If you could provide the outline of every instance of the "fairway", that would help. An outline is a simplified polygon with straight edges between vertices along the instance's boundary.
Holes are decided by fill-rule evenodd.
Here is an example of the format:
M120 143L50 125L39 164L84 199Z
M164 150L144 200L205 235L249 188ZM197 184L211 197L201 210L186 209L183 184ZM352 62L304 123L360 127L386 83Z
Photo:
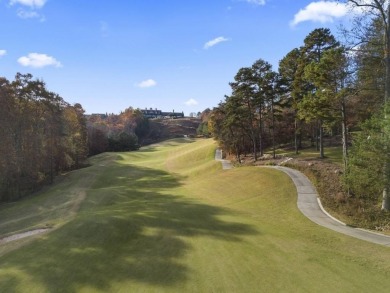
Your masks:
M297 210L297 196L295 186L286 174L270 168L242 167L222 171L221 163L214 161L215 144L213 140L176 139L128 153L105 153L91 158L91 166L65 175L54 185L34 196L15 203L0 206L0 238L28 230L49 227L49 232L0 245L0 292L274 292L388 292L390 287L390 249L345 236L314 224Z

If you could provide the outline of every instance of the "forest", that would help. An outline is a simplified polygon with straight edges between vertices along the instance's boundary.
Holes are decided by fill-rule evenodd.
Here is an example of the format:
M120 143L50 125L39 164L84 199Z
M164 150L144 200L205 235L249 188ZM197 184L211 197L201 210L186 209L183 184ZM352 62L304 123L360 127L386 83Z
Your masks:
M14 80L10 81L5 78L0 78L0 110L1 114L0 123L0 202L14 201L38 191L44 185L53 183L56 176L65 172L87 166L87 157L108 151L127 151L139 149L139 142L149 131L148 119L144 119L140 111L129 108L118 115L113 114L101 116L97 115L85 115L83 107L77 103L72 106L56 93L49 91L42 80L34 79L32 75L17 73Z
M7 201L16 200L24 196L29 195L46 184L52 183L56 175L61 172L82 167L88 154L87 142L86 121L84 114L84 110L80 104L71 105L62 99L58 94L48 91L44 82L38 79L33 79L32 74L22 74L18 73L13 82L0 77L0 100L1 104L0 133L1 140L0 147L0 201Z

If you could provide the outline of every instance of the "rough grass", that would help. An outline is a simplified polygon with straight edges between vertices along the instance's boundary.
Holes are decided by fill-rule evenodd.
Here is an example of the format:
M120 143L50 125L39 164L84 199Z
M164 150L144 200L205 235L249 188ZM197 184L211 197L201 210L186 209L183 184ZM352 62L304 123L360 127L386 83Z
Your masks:
M295 154L295 150L291 150L285 151L287 150L282 148L276 150L276 154L282 155L288 157L297 158L316 159L320 159L319 152L320 151L317 151L315 147L312 147L308 148L300 149L298 154ZM322 160L325 162L334 163L338 165L342 165L342 147L340 146L332 146L330 147L324 147L324 152L325 158ZM265 153L272 154L272 151L267 150Z
M36 227L50 220L57 229L47 234L35 237L34 241L13 243L19 247L0 256L0 292L387 292L390 285L390 249L345 236L318 226L304 217L296 208L296 191L290 179L283 173L270 169L255 167L245 167L222 171L219 163L213 161L215 147L212 140L174 140L132 153L108 154L95 158L91 167L70 174L68 185L62 182L36 197L1 208L1 215L6 214L8 223L12 223L12 215L22 211L34 221ZM67 207L44 220L34 216L41 202L57 211L57 204L63 203ZM66 200L67 190L86 191L86 198L78 204L77 213L71 206L77 197L70 196ZM4 224L3 229L8 235L12 229L24 230L22 222L18 224Z

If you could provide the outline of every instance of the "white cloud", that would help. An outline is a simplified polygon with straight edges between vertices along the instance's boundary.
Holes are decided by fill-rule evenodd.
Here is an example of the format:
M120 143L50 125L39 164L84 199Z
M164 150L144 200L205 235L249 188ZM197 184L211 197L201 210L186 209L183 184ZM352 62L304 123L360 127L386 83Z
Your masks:
M291 26L294 26L302 22L309 21L324 23L329 22L333 22L335 18L340 18L346 16L349 11L347 4L331 1L316 1L318 2L313 2L308 5L303 9L302 9L296 14L295 14L294 18L290 23Z
M6 50L0 50L0 57L4 56L8 53L7 52Z
M240 1L244 1L252 4L259 5L265 5L266 1L267 0L242 0Z
M32 8L42 8L45 4L48 1L46 0L10 0L10 5L18 4L31 7Z
M17 62L23 66L36 68L40 68L48 66L62 67L62 64L53 57L45 54L34 53L30 53L26 56L23 56L18 59Z
M157 85L157 82L152 79L148 79L148 80L143 81L136 85L137 86L141 88L146 88L153 87Z
M198 105L198 102L194 99L192 98L190 99L184 103L188 106L194 106Z
M204 49L208 49L222 42L225 42L231 40L226 38L221 36L222 37L218 37L205 43L204 48Z
M17 16L23 19L37 18L41 18L39 19L42 23L43 22L45 21L45 17L42 15L33 10L29 11L27 11L23 9L18 9L17 14Z
M19 9L17 12L18 17L25 19L32 18L37 18L41 16L35 11L26 11L22 9Z
M17 16L23 19L27 19L38 18L41 22L45 21L45 17L37 12L35 11L38 9L42 8L48 0L10 0L9 3L10 5L14 5L16 4L29 7L27 9L19 7L17 10Z

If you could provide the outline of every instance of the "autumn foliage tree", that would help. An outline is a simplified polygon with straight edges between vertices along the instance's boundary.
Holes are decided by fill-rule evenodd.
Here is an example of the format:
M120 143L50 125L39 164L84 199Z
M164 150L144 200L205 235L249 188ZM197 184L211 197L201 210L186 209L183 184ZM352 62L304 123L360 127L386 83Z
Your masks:
M65 102L58 94L48 91L45 84L42 80L35 79L29 74L17 74L13 82L0 77L0 121L1 125L0 130L1 141L0 146L0 201L16 200L37 190L44 184L52 182L57 174L62 171L80 167L84 162L88 154L87 149L87 142L86 127L83 107L79 104L72 106Z
M87 120L87 133L89 140L89 154L98 154L107 151L127 151L139 149L140 145L149 132L149 123L148 119L144 118L141 111L130 107L121 112L119 115L115 114L102 114L90 115Z

